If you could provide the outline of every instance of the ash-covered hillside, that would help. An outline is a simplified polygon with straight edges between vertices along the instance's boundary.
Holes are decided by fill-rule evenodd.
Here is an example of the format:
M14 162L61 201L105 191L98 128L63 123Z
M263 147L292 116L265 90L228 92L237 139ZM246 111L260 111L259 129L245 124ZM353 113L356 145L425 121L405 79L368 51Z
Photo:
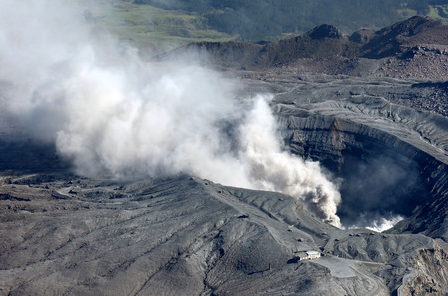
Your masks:
M365 76L432 79L436 81L445 80L448 74L445 66L448 58L447 22L420 16L416 16L380 30L366 29L361 29L348 36L332 25L321 25L306 33L294 38L263 44L256 44L232 42L206 42L190 44L185 47L194 52L205 52L212 57L212 63L224 68L243 69L261 69L275 67L297 69L303 72L314 72L335 75Z
M348 37L332 26L324 25L293 39L268 44L204 43L188 46L209 54L208 62L228 71L221 75L208 69L173 60L148 64L120 46L118 53L108 47L110 40L95 39L87 29L74 36L61 34L60 21L30 11L42 24L39 33L25 23L0 49L0 54L20 62L7 64L1 72L0 171L0 294L9 295L261 295L392 295L444 295L448 293L448 225L446 219L448 159L446 96L445 23L418 17L378 31L360 31ZM56 10L67 25L79 25L62 6ZM30 46L25 48L19 37L29 37ZM21 10L18 15L27 20L32 16Z

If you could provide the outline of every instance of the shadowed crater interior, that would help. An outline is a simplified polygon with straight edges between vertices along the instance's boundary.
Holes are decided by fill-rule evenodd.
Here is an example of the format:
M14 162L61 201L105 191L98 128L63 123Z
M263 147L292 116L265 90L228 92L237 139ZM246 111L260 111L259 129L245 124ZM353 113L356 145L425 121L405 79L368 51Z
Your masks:
M345 226L372 226L372 222L379 221L383 218L391 220L397 216L405 217L410 215L414 208L431 195L425 181L425 176L419 174L423 166L414 160L402 155L399 150L393 150L393 147L387 147L387 143L377 143L377 150L365 151L357 149L344 154L344 161L338 174L343 180L340 187L342 202L338 208L338 214Z
M412 81L402 82L383 79L340 78L332 80L322 80L318 82L303 81L294 89L277 95L273 107L286 129L285 136L286 144L292 152L305 158L321 162L339 184L342 201L339 205L337 213L344 227L363 227L377 225L384 222L409 217L418 206L445 195L445 157L446 144L443 135L447 127L447 119L439 115L416 111L406 106L395 104L394 100L407 103L398 96L413 98L428 96L432 90L427 87L415 88ZM408 104L413 102L408 98Z

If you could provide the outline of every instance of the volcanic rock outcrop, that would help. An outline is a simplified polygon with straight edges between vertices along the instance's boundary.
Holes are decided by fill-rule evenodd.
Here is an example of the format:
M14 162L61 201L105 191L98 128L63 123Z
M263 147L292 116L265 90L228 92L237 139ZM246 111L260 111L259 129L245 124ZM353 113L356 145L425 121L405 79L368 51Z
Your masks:
M399 103L398 94L404 95L412 91L414 96L424 96L419 92L428 92L428 89L414 88L416 81L397 81L393 79L377 78L341 78L317 82L320 78L316 77L307 82L297 83L296 87L277 96L274 107L286 126L286 141L292 151L303 156L318 160L344 180L341 186L343 202L338 211L341 216L353 217L364 210L367 216L376 212L384 217L389 211L408 217L417 206L427 202L434 208L423 211L428 214L444 216L445 211L437 208L446 201L446 182L447 144L445 134L448 127L448 121L444 116L426 111L417 111ZM438 237L446 239L447 234L439 219L427 224L414 233L423 232L423 227L438 228ZM345 205L354 206L350 210Z
M442 21L420 16L416 16L380 30L362 29L348 36L333 26L329 25L321 25L300 36L276 42L252 44L233 42L206 42L190 44L167 55L171 57L186 49L192 52L201 54L206 53L211 56L212 63L216 66L226 68L255 70L270 67L287 67L298 68L302 71L329 74L333 75L340 74L355 76L372 76L405 78L410 77L437 80L445 80L448 76L448 70L444 66L448 60L448 38L446 34L448 24ZM159 59L167 56L158 56Z

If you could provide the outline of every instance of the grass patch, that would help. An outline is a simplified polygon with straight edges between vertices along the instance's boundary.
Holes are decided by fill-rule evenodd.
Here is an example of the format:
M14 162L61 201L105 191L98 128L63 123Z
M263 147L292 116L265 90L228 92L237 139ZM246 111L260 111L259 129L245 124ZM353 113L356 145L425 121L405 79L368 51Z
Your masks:
M167 51L173 48L187 43L207 40L210 41L227 41L235 39L238 36L232 36L228 34L208 29L207 19L196 14L170 10L164 10L148 5L138 5L122 0L116 0L114 1L93 1L88 3L84 3L85 10L84 14L87 20L94 24L97 29L110 31L120 39L135 46L147 55L155 54Z
M447 21L448 21L448 5L430 5L429 8L430 8L430 12L428 14L429 17L440 19Z

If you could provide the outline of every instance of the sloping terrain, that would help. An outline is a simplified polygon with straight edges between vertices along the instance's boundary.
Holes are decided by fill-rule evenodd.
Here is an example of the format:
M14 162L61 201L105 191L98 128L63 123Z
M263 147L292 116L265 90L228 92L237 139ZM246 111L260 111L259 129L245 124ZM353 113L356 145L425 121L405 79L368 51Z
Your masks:
M280 194L227 187L187 175L138 181L123 181L81 178L70 173L67 166L55 156L53 148L41 143L4 138L1 155L2 175L0 190L1 222L0 292L7 295L40 294L110 295L129 294L136 295L185 294L206 295L263 294L384 295L391 293L443 295L447 293L448 260L446 253L445 213L437 209L447 201L443 189L446 185L445 118L427 111L416 112L400 103L405 95L419 96L428 92L426 88L414 87L418 81L377 78L355 78L305 74L298 78L291 73L266 73L265 80L246 79L247 91L271 90L277 93L272 107L285 126L285 139L294 153L319 160L344 180L341 189L343 200L339 213L345 225L362 225L363 220L354 213L364 211L368 220L386 215L390 211L406 216L411 214L415 205L428 204L430 208L423 211L432 215L416 219L424 222L416 224L413 217L404 220L386 234L362 228L341 230L320 221L307 212L294 198ZM297 261L297 252L310 250L322 252L322 258L305 261ZM368 174L361 174L361 167L369 167ZM399 225L411 225L405 230ZM386 180L392 182L381 187Z
M343 74L353 76L373 76L402 78L409 77L436 80L445 80L448 76L447 68L443 66L448 62L448 41L446 33L448 26L446 22L424 17L417 16L378 31L363 29L355 32L348 37L335 27L330 25L320 25L307 33L294 38L263 44L252 44L232 42L224 43L216 42L212 43L208 42L195 43L173 52L169 56L175 56L181 51L186 50L201 54L206 53L211 56L212 62L215 66L236 69L248 69L255 70L270 67L289 67L304 72L324 73L331 75Z
M390 290L431 288L445 294L448 263L442 249L432 240L421 235L385 235L364 229L343 231L317 220L291 198L285 195L226 187L208 181L185 176L135 182L121 182L81 179L69 174L34 174L22 176L3 176L1 190L1 247L0 292L5 295L44 294L122 295L201 294L206 295L263 294L276 295L288 293L334 295L351 294L388 295ZM323 254L321 258L307 261L296 261L297 251L317 250ZM426 255L432 260L434 254L441 257L437 269L427 269L421 266L427 262Z
M76 0L82 7L82 16L104 34L108 32L112 33L123 41L137 47L142 55L149 56L162 53L184 44L202 41L222 41L237 40L247 42L276 41L306 32L323 23L333 24L348 34L360 28L380 28L416 15L423 15L447 21L447 5L441 1L435 0L396 2L381 0L372 3L346 0L335 3L327 0L311 1L284 0L280 1L213 1L205 0L197 1L182 0L178 1L140 0L100 0L96 1Z
M180 10L198 13L207 18L210 27L224 32L239 35L240 41L253 42L264 40L277 40L284 34L295 34L308 31L317 25L324 23L330 23L339 27L346 32L351 32L362 27L380 28L416 15L429 15L435 18L446 19L447 2L442 0L409 0L405 1L399 0L393 2L384 0L368 1L341 0L337 2L326 0L284 0L256 1L242 0L238 1L228 0L194 0L163 1L155 0L135 0L134 3L150 5L169 10Z
M411 80L384 78L361 78L342 76L334 77L325 75L301 74L273 69L251 81L251 88L265 91L278 92L272 106L283 122L285 142L291 151L304 157L318 160L338 177L342 178L341 189L343 202L337 209L344 225L360 225L367 226L380 217L390 217L391 212L404 217L411 215L415 208L425 202L432 205L431 210L427 209L423 213L441 216L437 219L426 219L416 233L432 229L438 229L436 237L447 238L447 233L440 219L446 215L444 211L434 210L446 202L445 183L447 156L446 135L448 120L437 110L429 110L437 106L424 105L440 91L431 84L423 84L417 80ZM425 103L420 108L418 101Z
M138 5L131 1L118 0L112 1L91 1L77 0L83 6L83 16L87 22L94 26L96 30L100 31L104 34L112 34L117 37L123 42L131 45L139 49L140 53L145 56L149 56L170 50L184 44L206 40L226 41L236 39L236 35L231 35L213 30L209 28L205 17L186 11L163 10L149 5Z
M246 295L316 295L448 295L448 224L446 208L448 193L447 91L445 82L422 80L424 69L409 73L412 78L403 78L415 64L422 63L436 68L427 68L438 79L444 79L447 62L429 62L445 56L445 51L436 52L436 47L445 46L444 23L424 18L414 18L379 31L362 31L348 37L332 26L321 26L300 37L270 44L218 43L201 43L190 46L210 54L216 67L240 69L228 72L241 80L240 98L262 92L275 94L270 105L281 125L285 148L296 155L320 161L339 183L342 199L337 211L345 229L339 229L318 219L294 198L283 194L229 187L187 174L128 180L96 176L89 178L74 175L67 160L61 159L53 145L30 140L3 117L0 149L0 295ZM405 218L386 232L382 233L365 228L383 219L390 220L397 217ZM317 251L321 258L299 261L302 251ZM390 60L391 76L379 66ZM341 66L347 61L357 67ZM403 69L393 63L404 63ZM384 46L376 48L373 41Z

